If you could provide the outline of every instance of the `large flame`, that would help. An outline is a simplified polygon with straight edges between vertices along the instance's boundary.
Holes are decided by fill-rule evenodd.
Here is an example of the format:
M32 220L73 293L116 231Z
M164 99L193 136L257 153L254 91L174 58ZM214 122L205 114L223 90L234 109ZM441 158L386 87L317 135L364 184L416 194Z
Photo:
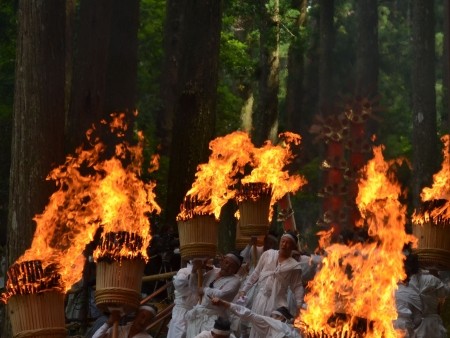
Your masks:
M94 136L95 129L88 130L87 136L92 147L88 149L78 148L74 156L68 156L64 164L56 168L49 174L48 179L55 181L58 189L51 197L43 213L35 216L37 226L31 247L18 259L17 263L39 259L44 267L56 264L64 290L68 289L81 278L85 259L83 252L87 244L91 242L99 227L103 227L103 232L114 231L126 231L138 234L143 238L142 256L147 258L146 250L151 239L150 230L149 213L161 211L155 200L154 183L144 183L139 177L143 158L142 151L143 139L142 134L138 135L138 144L133 146L124 141L124 133L127 128L124 114L112 114L113 119L109 126L119 141L111 158L107 158L107 146ZM101 122L106 125L106 121Z
M305 178L299 175L290 175L286 167L293 159L293 154L290 146L300 144L301 139L299 135L289 132L279 134L279 138L283 141L280 145L273 145L269 140L260 148L255 148L252 165L253 169L249 174L240 181L244 184L249 183L265 183L272 187L272 193L271 206L288 193L294 193L300 189L307 182Z
M417 224L423 224L432 220L450 220L450 135L446 134L441 139L444 145L442 152L443 156L442 169L433 176L433 183L431 188L427 187L423 188L421 195L421 198L423 202L438 200L445 201L445 202L431 210L426 210L422 213L416 212L413 216L413 222Z
M227 201L236 197L238 183L264 183L272 187L273 192L272 199L272 204L289 192L296 192L306 181L302 176L296 175L290 176L285 167L292 160L293 156L290 145L300 143L300 135L288 132L279 135L284 144L272 145L268 140L262 148L256 148L251 141L248 133L237 131L223 137L219 137L210 142L209 148L212 152L207 163L199 165L195 180L185 198L185 203L176 219L186 219L196 214L207 214L214 215L216 219L219 219L221 209Z
M211 141L209 145L211 152L208 162L199 165L195 180L190 190L187 193L185 197L200 202L193 205L194 210L182 209L180 214L176 217L182 219L189 218L188 213L199 214L207 214L214 215L216 219L219 219L221 208L225 205L228 200L234 198L236 192L229 188L237 183L237 174L242 174L244 169L245 165L251 161L251 157L254 147L247 133L237 131L223 137L219 137Z
M346 245L342 244L332 244L325 248L326 254L322 267L311 283L311 292L306 295L307 308L296 321L296 325L307 331L324 332L329 336L354 331L358 323L365 322L365 337L382 338L401 337L402 333L394 330L392 322L397 317L394 296L398 281L405 277L403 266L404 257L402 250L406 243L416 242L416 238L405 233L406 209L399 200L402 194L400 186L390 172L390 164L384 161L381 147L375 147L374 158L363 168L356 202L361 213L362 219L358 227L367 227L369 240ZM331 234L324 232L324 244Z

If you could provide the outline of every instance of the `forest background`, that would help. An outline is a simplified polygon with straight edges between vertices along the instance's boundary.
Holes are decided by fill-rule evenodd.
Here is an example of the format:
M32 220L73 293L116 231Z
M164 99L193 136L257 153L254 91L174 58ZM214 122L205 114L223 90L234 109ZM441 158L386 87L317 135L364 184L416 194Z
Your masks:
M374 108L373 118L368 121L367 141L375 133L376 143L385 145L385 158L405 157L411 163L398 168L397 177L409 193L405 201L410 212L420 204L419 194L422 188L429 185L442 160L440 136L449 132L448 57L449 41L448 30L449 10L448 1L410 0L389 1L361 0L275 0L243 1L117 0L19 1L5 0L0 3L0 175L0 245L8 267L30 244L35 226L32 218L43 210L54 187L45 178L51 169L82 144L87 127L115 111L139 111L134 128L145 131L145 155L161 154L159 170L151 174L144 170L144 180L156 180L158 202L164 212L152 220L154 234L164 234L176 229L175 218L182 200L193 181L198 164L208 162L210 140L237 130L247 130L258 147L266 140L276 141L278 132L291 131L302 135L302 144L290 169L307 177L308 184L292 197L296 223L304 241L312 250L315 246L322 203L317 195L323 183L320 168L325 145L309 130L318 118L340 113L346 105L367 100ZM234 234L233 206L226 206L221 221L221 248L224 252L233 246Z

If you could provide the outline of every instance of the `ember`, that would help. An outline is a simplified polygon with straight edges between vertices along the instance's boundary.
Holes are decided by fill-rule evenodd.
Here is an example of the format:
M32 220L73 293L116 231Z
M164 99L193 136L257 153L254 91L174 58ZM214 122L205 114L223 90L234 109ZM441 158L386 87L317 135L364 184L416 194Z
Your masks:
M37 260L32 261L28 261L13 264L8 270L7 275L6 292L2 295L2 299L6 304L6 299L13 295L35 294L44 291L52 289L62 291L60 277L55 266L51 265L43 269L41 261Z
M191 219L197 216L202 216L211 215L211 212L209 212L210 200L202 201L196 196L186 195L184 200L180 207L180 212L175 219L178 221L186 221Z
M271 197L272 192L272 188L270 184L267 184L263 182L252 182L250 183L241 184L237 190L236 199L237 202L240 202L248 200L257 200L266 197Z
M109 232L101 236L100 241L94 254L98 262L101 261L120 261L123 259L144 259L141 253L143 245L143 238L135 233L130 233L126 231L122 231L118 232Z

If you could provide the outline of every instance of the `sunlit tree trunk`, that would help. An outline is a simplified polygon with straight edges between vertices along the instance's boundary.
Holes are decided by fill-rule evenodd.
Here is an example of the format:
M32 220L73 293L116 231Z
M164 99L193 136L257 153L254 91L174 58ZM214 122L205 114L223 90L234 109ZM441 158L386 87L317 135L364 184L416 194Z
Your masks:
M65 2L59 1L24 0L18 3L18 19L19 23L17 43L14 106L13 115L12 152L10 176L10 192L8 222L7 257L7 264L10 265L30 247L36 225L33 219L36 214L42 213L54 188L46 179L49 171L64 159L64 128L65 54L64 44L65 28ZM11 333L9 327L2 330L2 337L10 337Z
M260 146L265 141L269 139L275 141L278 131L278 102L279 80L279 0L271 1L270 4L265 0L260 0L260 41L259 70L259 77L258 94L256 108L253 114L253 121L252 138L255 145Z
M189 1L182 7L184 19L181 34L180 44L181 52L179 82L179 94L175 101L173 137L171 146L166 211L166 224L175 228L175 221L184 197L194 181L194 177L199 164L207 162L209 155L209 143L214 136L217 96L218 72L218 62L220 43L221 17L222 13L221 2L216 0L209 0L205 1Z
M414 206L418 206L420 202L420 195L422 188L431 184L433 175L437 169L437 165L436 161L438 157L436 115L435 82L435 44L434 21L434 2L426 0L412 0L412 104L413 132L412 136L413 158L412 194Z

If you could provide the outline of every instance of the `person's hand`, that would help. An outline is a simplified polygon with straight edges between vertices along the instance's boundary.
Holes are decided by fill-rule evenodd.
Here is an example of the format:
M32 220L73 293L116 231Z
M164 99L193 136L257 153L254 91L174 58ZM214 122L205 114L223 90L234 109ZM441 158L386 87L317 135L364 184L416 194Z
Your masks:
M244 298L246 296L246 292L244 291L239 291L239 293L238 293L240 298Z
M114 323L119 321L121 317L121 313L120 310L115 310L111 311L111 312L107 322L109 326L112 326Z
M203 296L204 294L204 288L203 287L199 287L198 290L198 294L199 296Z
M203 261L199 259L194 259L192 263L192 272L195 273L200 269L201 269L203 265Z

